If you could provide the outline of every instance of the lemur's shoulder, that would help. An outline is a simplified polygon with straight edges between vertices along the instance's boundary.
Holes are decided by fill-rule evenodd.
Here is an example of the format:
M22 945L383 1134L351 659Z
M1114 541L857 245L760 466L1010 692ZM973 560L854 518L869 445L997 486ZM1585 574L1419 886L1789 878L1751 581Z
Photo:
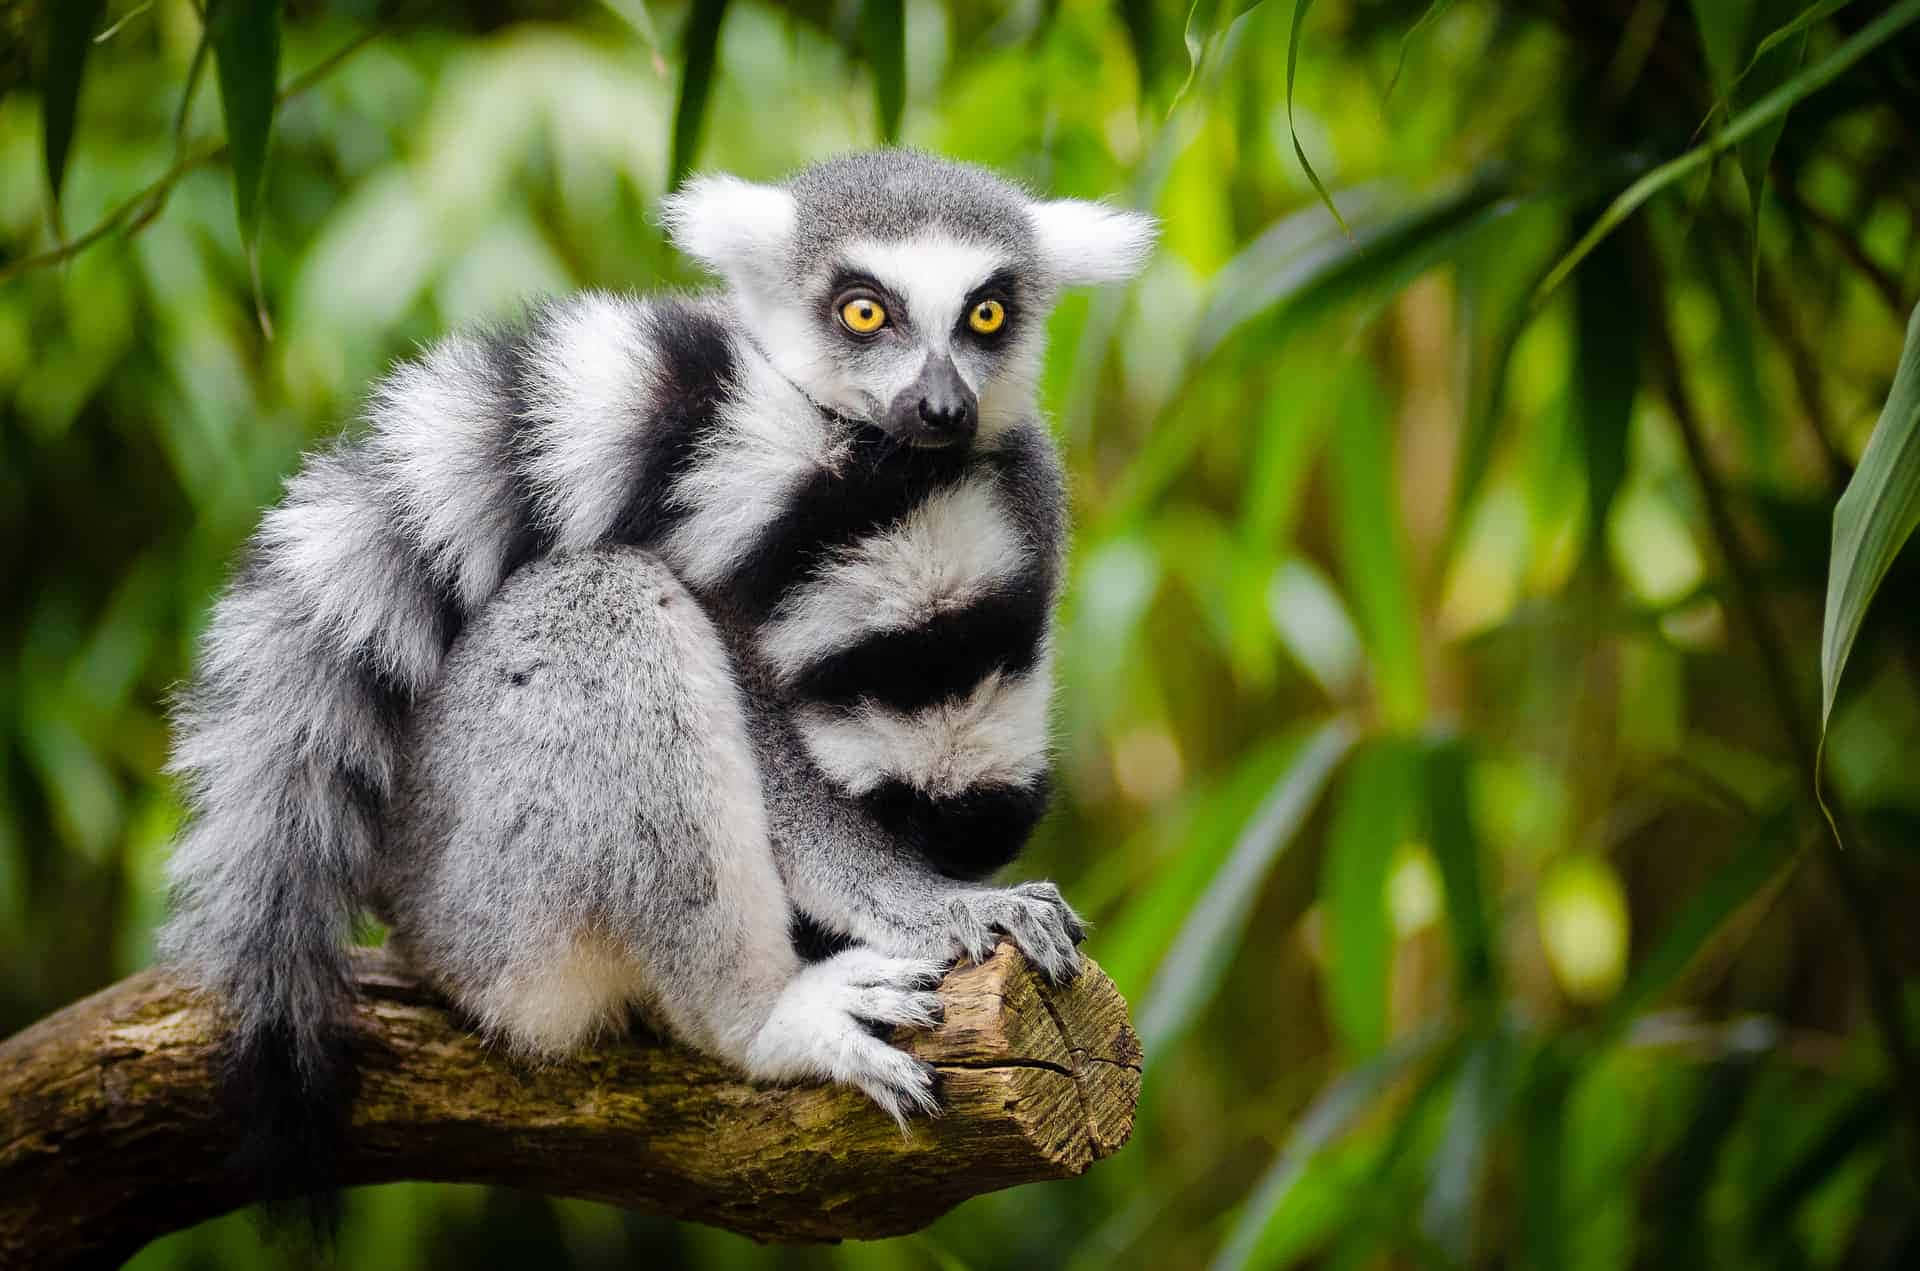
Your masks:
M588 291L533 304L517 320L456 331L395 368L373 389L366 414L368 446L400 495L400 509L431 554L464 538L463 527L498 529L505 553L461 586L468 603L478 603L514 566L554 550L572 550L610 542L647 543L662 537L676 518L669 492L692 463L718 412L741 383L743 336L729 307L719 295L634 294Z

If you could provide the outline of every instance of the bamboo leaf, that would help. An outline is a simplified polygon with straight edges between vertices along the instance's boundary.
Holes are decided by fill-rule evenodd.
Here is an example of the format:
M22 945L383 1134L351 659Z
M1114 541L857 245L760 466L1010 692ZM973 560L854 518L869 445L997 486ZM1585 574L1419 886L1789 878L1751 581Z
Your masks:
M43 111L43 154L48 185L50 218L57 238L65 240L60 211L60 198L75 128L82 76L104 0L68 0L50 6L44 79L42 87Z
M1770 162L1788 117L1784 113L1740 143L1737 154L1748 192L1751 235L1750 268L1751 288L1757 291L1760 224ZM1788 79L1804 59L1807 42L1804 36L1790 45L1779 46L1748 64L1728 90L1736 105L1745 99L1763 95ZM1760 17L1772 19L1798 0L1761 0Z
M1189 10L1183 36L1189 62L1188 73L1169 108L1177 107L1196 81L1202 66L1207 45L1216 36L1223 33L1241 16L1259 6L1264 0L1232 0L1231 4L1218 0L1195 0Z
M1448 1040L1439 1030L1428 1030L1413 1035L1332 1081L1316 1098L1294 1126L1279 1154L1256 1186L1211 1265L1212 1271L1236 1271L1252 1262L1269 1221L1280 1208L1317 1154L1361 1119L1405 1071L1428 1058Z
M1308 158L1298 136L1294 118L1294 96L1297 62L1301 30L1313 0L1295 0L1288 42L1286 78L1286 108L1289 134L1297 158L1311 185L1342 231L1350 237L1352 232Z
M1135 887L1129 903L1102 930L1102 964L1111 976L1144 1004L1154 976L1207 889L1262 804L1296 764L1306 744L1324 721L1316 721L1313 727L1294 730L1251 747L1226 776L1192 790L1160 822L1166 829L1155 838L1151 827L1138 832L1137 840L1154 839L1145 854L1159 856L1168 851L1162 844L1178 842L1181 850L1169 854L1144 885Z
M1345 722L1333 719L1311 734L1238 836L1232 850L1188 914L1170 950L1157 969L1139 1012L1139 1030L1145 1044L1160 1052L1178 1038L1212 994L1241 939L1247 919L1275 860L1298 836L1332 774L1353 743L1353 733Z
M1443 740L1430 746L1426 755L1425 788L1428 839L1446 892L1448 922L1454 950L1457 977L1462 996L1471 1003L1489 1003L1495 996L1497 981L1494 937L1488 917L1481 865L1481 847L1472 812L1470 785L1470 750L1459 740Z
M1558 246L1558 230L1538 259L1518 250L1511 239L1479 241L1472 250L1462 253L1457 273L1468 378L1465 415L1457 449L1456 475L1449 503L1447 530L1439 557L1442 567L1452 562L1458 552L1491 465L1504 412L1509 373L1516 350L1539 310L1530 301Z
M1342 239L1314 212L1297 212L1275 223L1222 269L1213 296L1197 325L1190 360L1196 367L1249 324L1264 318L1261 335L1265 343L1280 344L1291 331L1353 300L1390 294L1459 251L1465 244L1518 209L1497 184L1482 181L1409 208L1388 211L1379 192L1358 192L1360 228Z
M1351 1054L1364 1058L1382 1050L1387 1038L1387 1007L1394 940L1385 889L1395 852L1409 835L1419 774L1416 744L1399 738L1374 741L1358 753L1346 772L1334 811L1322 873L1321 902L1329 949L1323 970L1328 1004L1336 1030Z
M1785 844L1792 820L1783 812L1753 826L1750 839L1709 880L1695 891L1641 964L1630 973L1627 984L1615 1000L1599 1030L1603 1041L1619 1037L1639 1014L1652 1006L1680 977L1732 917L1750 902L1792 861Z
M1348 696L1359 679L1365 664L1360 637L1339 595L1309 559L1295 555L1282 561L1272 574L1263 597L1265 615L1284 648L1330 699L1340 700Z
M1391 98L1403 71L1410 46L1419 35L1451 6L1452 0L1432 0L1423 14L1404 35L1400 43L1395 68L1386 90L1386 97Z
M1854 64L1920 17L1920 0L1901 0L1822 59L1738 114L1718 136L1662 164L1627 186L1547 277L1534 300L1542 303L1596 246L1649 199L1708 164L1713 158L1783 116L1793 105L1832 83Z
M1608 239L1586 263L1575 281L1575 371L1570 401L1572 425L1582 447L1588 499L1587 550L1589 561L1605 561L1607 517L1626 473L1628 432L1640 379L1644 311L1634 285L1630 255L1619 239Z
M1420 1217L1421 1232L1456 1266L1472 1265L1474 1207L1494 1128L1504 1115L1507 1101L1511 1046L1506 1035L1495 1030L1466 1046L1441 1142L1434 1154L1428 1174L1430 1182Z
M1808 31L1815 25L1850 4L1853 0L1821 0L1802 12L1798 16L1777 28L1760 41L1747 64L1736 78L1736 85L1764 58L1782 44Z
M665 76L667 68L661 40L650 10L645 0L602 0L603 4L626 22L637 34L650 55L652 65L656 73Z
M242 239L251 254L257 236L275 106L280 46L280 0L216 0L208 9L208 36L214 58L224 113L233 172L236 213Z
M1727 92L1735 74L1739 53L1752 18L1756 0L1692 0L1692 8L1701 45L1713 84L1722 95Z
M1721 1159L1747 1101L1758 1066L1753 1053L1739 1053L1716 1062L1704 1077L1697 1100L1689 1111L1685 1133L1653 1173L1648 1237L1656 1264L1670 1266L1707 1266L1713 1261L1708 1217L1705 1212L1710 1188L1718 1174Z
M1521 1109L1520 1192L1519 1198L1521 1246L1525 1253L1524 1265L1536 1267L1563 1267L1568 1265L1567 1145L1566 1140L1567 1107L1576 1075L1572 1065L1558 1047L1550 1043L1536 1050L1518 1103Z
M1874 594L1893 561L1920 521L1920 309L1918 305L1909 320L1903 349L1889 396L1858 465L1835 509L1821 652L1823 736L1831 715L1845 665Z
M1150 0L1121 0L1119 8L1135 63L1142 100L1146 100L1153 85L1158 82L1161 69L1161 47L1156 7Z
M1370 657L1370 669L1379 710L1390 727L1410 732L1425 720L1425 685L1418 644L1418 627L1398 508L1398 486L1386 412L1370 382L1356 376L1342 401L1333 449L1334 524L1345 589L1357 613Z
M1881 1140L1896 1122L1892 1097L1885 1089L1872 1089L1855 1096L1802 1151L1780 1169L1750 1214L1751 1246L1758 1253L1774 1247L1808 1198L1859 1151Z
M682 47L683 66L675 110L668 186L675 187L688 174L697 158L715 71L722 23L727 9L727 0L694 0L687 20Z
M862 27L866 54L874 77L876 115L882 140L889 145L897 141L905 99L905 26L904 0L865 0L862 13Z

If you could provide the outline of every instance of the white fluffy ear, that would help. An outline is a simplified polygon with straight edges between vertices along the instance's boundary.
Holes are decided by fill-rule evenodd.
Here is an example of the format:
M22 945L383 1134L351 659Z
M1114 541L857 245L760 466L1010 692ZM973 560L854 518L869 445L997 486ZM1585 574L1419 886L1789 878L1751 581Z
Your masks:
M713 271L731 279L763 269L784 256L792 240L796 214L794 198L785 189L751 183L731 175L695 176L662 203L662 220L675 246Z
M1064 286L1080 286L1123 280L1135 276L1144 266L1159 232L1156 220L1145 214L1081 200L1068 199L1035 204L1030 210L1043 258Z

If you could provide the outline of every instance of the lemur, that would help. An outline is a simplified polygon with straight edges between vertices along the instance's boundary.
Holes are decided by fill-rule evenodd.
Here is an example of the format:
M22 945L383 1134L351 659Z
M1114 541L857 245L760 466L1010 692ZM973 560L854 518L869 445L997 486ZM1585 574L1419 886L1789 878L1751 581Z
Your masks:
M1020 850L1048 801L1051 624L1067 533L1062 469L1036 400L1046 316L1063 288L1129 278L1151 250L1151 219L1091 202L1039 199L984 169L899 150L827 160L775 185L699 176L663 204L671 240L725 284L707 295L586 295L538 305L519 325L449 336L374 388L361 431L309 456L254 534L204 633L195 678L176 704L173 762L191 814L170 860L174 907L161 951L225 1006L225 1087L267 1191L322 1173L352 1097L350 930L369 911L389 926L392 945L487 1035L525 1056L561 1056L639 1013L660 1030L761 1080L850 1082L897 1119L937 1109L929 1067L884 1040L885 1027L936 1023L943 970L1007 937L1053 982L1074 976L1084 927L1053 884L983 882Z

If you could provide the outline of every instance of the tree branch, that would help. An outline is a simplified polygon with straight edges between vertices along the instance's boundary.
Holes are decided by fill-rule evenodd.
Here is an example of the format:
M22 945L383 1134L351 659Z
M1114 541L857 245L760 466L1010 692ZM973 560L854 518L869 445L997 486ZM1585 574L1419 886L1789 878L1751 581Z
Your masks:
M782 1242L874 1238L916 1231L967 1197L1023 1183L1077 1175L1127 1141L1139 1092L1141 1052L1117 989L1093 964L1067 989L1046 988L1008 944L982 965L960 965L942 985L946 1022L901 1044L937 1067L945 1116L902 1131L857 1092L841 1087L762 1087L748 1084L717 1061L648 1036L599 1047L574 1060L528 1069L488 1049L387 953L365 949L356 955L362 1083L342 1168L346 1185L413 1179L501 1184L631 1206ZM116 1264L153 1238L242 1206L248 1199L221 1166L232 1132L217 1110L211 1070L220 1028L210 1007L161 970L147 970L64 1009L0 1044L0 1266L66 1267Z

